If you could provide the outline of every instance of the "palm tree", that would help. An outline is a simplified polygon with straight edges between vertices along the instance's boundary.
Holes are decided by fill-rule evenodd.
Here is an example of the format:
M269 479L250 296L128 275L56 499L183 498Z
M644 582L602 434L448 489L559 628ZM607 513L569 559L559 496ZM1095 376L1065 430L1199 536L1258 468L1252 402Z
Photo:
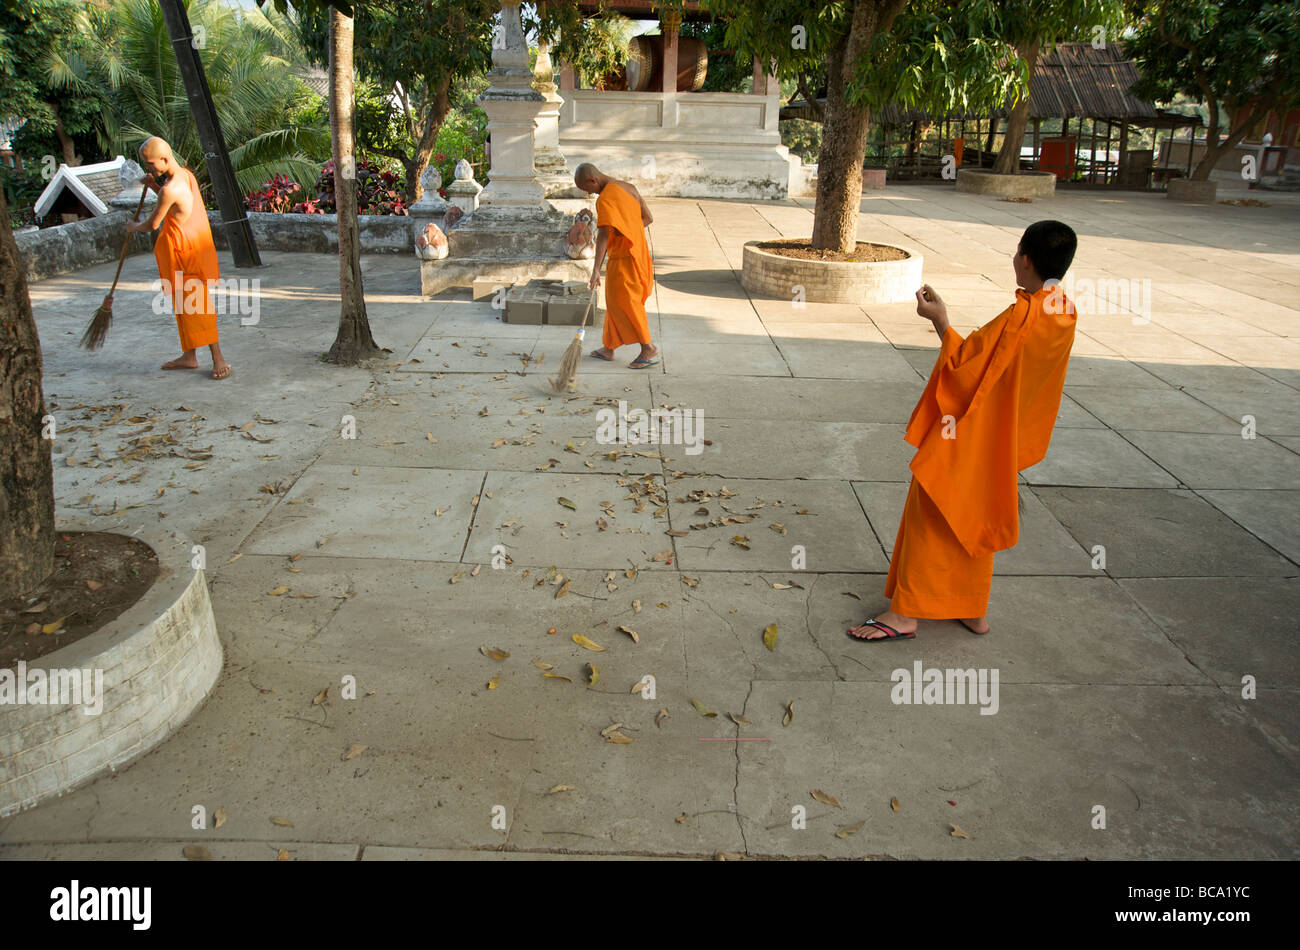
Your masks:
M316 182L320 162L329 152L328 131L321 120L304 115L318 98L292 73L304 59L276 14L246 9L237 17L233 9L213 0L188 0L186 5L216 110L227 141L238 144L229 153L239 188L247 194L280 172L308 187ZM87 7L94 42L87 55L70 54L55 60L50 78L76 92L95 87L107 90L109 103L105 110L102 143L108 152L133 155L139 142L151 135L161 135L207 190L207 171L185 90L160 7L151 0L115 0L110 8Z

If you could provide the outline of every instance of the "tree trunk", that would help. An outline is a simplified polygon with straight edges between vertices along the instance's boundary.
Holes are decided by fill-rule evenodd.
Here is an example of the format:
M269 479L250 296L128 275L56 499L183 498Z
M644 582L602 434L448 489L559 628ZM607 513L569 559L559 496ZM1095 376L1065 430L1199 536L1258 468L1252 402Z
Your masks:
M811 246L815 249L847 253L856 247L862 188L862 173L870 115L869 107L852 105L846 98L847 88L853 77L856 64L866 53L878 32L888 30L907 0L855 0L848 31L831 50L828 59L827 99L823 120L823 136L818 159L818 182Z
M63 163L71 167L78 167L81 163L81 158L75 154L75 144L73 140L67 133L56 104L50 104L55 116L55 134L60 146Z
M1251 127L1275 108L1279 110L1279 115L1283 111L1280 102L1275 102L1272 98L1261 96L1256 101L1256 105L1236 129L1231 129L1223 142L1218 144L1219 133L1218 98L1208 97L1207 105L1209 113L1207 129L1205 154L1190 175L1190 180L1207 181L1211 173L1225 155L1236 148L1244 139ZM1194 140L1194 127L1191 133Z
M383 353L373 339L366 313L360 259L354 126L353 62L353 20L331 7L329 60L330 88L330 117L335 186L340 273L339 287L341 302L340 321L336 338L326 358L329 363L354 364Z
M1025 47L1017 46L1017 53L1028 62L1028 71L1025 94L1009 115L1002 148L995 159L992 170L996 174L1019 174L1020 154L1029 117L1030 97L1033 76L1036 68L1041 41L1035 40Z
M6 204L0 191L0 447L0 578L0 601L24 594L42 582L53 570L55 534L51 440L44 437L46 410L43 397L42 360L39 338L30 303L24 265L10 227Z
M441 128L451 110L450 93L450 79L444 79L437 90L420 139L416 146L413 161L407 164L407 175L406 192L408 204L419 200L423 193L423 188L419 180L428 166Z

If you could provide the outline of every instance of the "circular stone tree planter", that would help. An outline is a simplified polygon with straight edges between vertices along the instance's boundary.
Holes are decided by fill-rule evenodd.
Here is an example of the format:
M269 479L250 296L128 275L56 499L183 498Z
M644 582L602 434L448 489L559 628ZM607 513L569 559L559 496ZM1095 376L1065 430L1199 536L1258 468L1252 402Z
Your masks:
M77 699L77 690L88 687L76 702L5 702L0 708L0 818L8 816L77 787L150 751L182 724L210 693L222 668L222 653L206 583L205 571L191 567L193 557L189 543L174 536L145 534L139 537L158 554L160 576L137 602L99 630L35 660L24 671L24 695L38 670L44 671L48 688L57 672L61 681L76 670L76 690L67 682L67 691L46 688L49 699ZM15 678L17 671L0 671Z
M826 303L877 304L914 301L915 293L922 284L923 256L909 248L892 245L908 256L902 260L875 262L840 262L811 260L789 257L761 249L757 240L744 244L741 282L746 291L757 296Z
M864 191L880 191L886 189L886 175L887 169L884 167L864 167L862 176L863 182L862 186Z
M1015 175L997 174L987 170L966 168L958 168L956 191L961 192L1011 198L1050 198L1054 196L1057 178L1052 172L1023 172Z
M1171 179L1168 184L1167 193L1167 198L1173 200L1200 202L1215 202L1217 195L1217 181L1201 181L1185 179Z

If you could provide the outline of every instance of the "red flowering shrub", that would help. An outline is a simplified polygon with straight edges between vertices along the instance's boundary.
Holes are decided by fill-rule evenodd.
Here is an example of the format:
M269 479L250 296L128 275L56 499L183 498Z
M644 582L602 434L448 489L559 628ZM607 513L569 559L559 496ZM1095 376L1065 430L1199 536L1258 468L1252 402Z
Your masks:
M246 210L256 212L284 213L289 211L292 204L291 196L302 189L297 182L291 181L285 174L277 174L260 189L249 193L245 200Z
M259 212L321 214L336 212L334 188L334 164L332 160L325 163L315 186L315 196L295 203L291 198L303 189L284 174L276 175L260 189L249 194L245 199L246 210ZM408 215L402 176L383 170L369 159L360 159L356 167L358 214L385 214Z

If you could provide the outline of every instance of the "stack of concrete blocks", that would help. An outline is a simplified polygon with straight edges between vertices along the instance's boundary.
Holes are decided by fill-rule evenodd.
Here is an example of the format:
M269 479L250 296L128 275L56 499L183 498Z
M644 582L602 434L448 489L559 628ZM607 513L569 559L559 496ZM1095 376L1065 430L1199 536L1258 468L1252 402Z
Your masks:
M503 322L518 324L580 326L592 296L586 282L534 279L525 284L517 284L509 288L504 297ZM602 315L598 306L593 306L591 315L587 319L587 326L597 327L601 325Z

